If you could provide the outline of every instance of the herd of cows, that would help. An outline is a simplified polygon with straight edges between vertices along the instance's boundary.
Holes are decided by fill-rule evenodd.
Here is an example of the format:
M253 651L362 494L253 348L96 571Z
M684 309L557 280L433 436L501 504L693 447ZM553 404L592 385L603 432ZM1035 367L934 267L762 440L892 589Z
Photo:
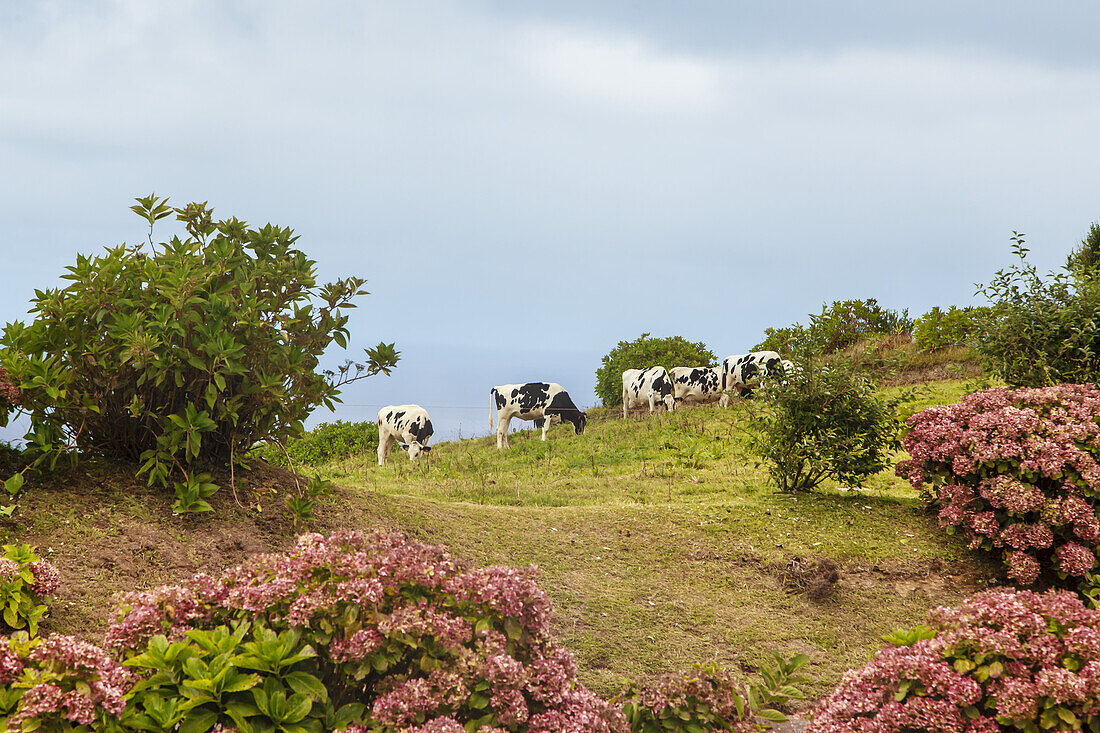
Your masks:
M647 407L652 414L662 404L671 412L680 401L717 402L722 407L729 406L729 392L736 391L742 399L751 396L753 386L760 378L779 373L789 373L794 366L773 350L726 357L718 367L676 367L670 370L659 366L624 371L622 377L623 418L627 416L629 409ZM584 432L587 418L558 383L534 383L499 385L490 390L490 429L496 414L497 449L507 448L510 423L513 418L533 421L535 428L543 430L541 439L545 442L550 425L569 421L578 435ZM427 443L434 431L427 411L417 404L382 407L378 414L379 439L378 448L378 465L383 465L394 443L399 443L412 460L431 450Z

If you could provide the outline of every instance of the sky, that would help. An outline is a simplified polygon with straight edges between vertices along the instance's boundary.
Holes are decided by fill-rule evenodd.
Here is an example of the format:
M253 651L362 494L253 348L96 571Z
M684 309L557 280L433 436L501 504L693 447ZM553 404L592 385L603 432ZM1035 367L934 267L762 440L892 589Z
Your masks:
M324 280L359 274L371 292L352 313L349 352L333 347L324 360L330 367L380 341L395 342L403 357L393 375L350 384L335 414L321 408L309 422L372 419L382 404L420 403L431 412L438 439L487 434L488 392L494 384L559 381L583 407L596 404L594 371L614 344L648 333L706 342L718 356L747 352L769 328L801 321L833 299L870 298L916 316L935 306L976 304L975 287L1012 262L1009 236L1023 231L1039 268L1057 268L1100 214L1100 43L1100 5L1089 2L794 3L591 1L195 2L11 1L0 7L0 322L24 319L35 288L54 287L77 255L145 238L144 224L128 210L133 198L155 192L178 204L207 200L220 216L292 227Z

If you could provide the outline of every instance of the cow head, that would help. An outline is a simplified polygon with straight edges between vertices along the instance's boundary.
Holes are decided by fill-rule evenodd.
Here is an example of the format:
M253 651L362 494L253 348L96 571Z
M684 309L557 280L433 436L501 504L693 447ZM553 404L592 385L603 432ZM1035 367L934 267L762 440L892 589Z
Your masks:
M422 453L426 455L430 452L431 448L430 446L426 446L416 442L408 444L401 444L401 448L407 451L410 460L414 460Z
M662 401L666 408L666 410L670 412L674 410L676 401L675 397L670 393L664 396L661 401Z
M587 421L586 413L578 411L574 416L566 417L572 424L577 435L583 434Z

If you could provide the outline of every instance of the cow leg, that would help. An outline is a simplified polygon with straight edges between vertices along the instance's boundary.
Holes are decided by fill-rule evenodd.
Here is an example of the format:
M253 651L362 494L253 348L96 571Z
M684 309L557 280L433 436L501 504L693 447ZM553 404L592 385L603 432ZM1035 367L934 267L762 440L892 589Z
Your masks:
M724 392L719 399L718 403L719 407L724 408L728 407L730 402L729 395Z
M656 404L655 395L651 392L648 399L649 403L649 413L652 415L656 410Z
M624 386L622 395L623 405L623 419L626 419L628 416L628 395L627 390Z
M498 415L497 444L498 450L508 447L508 431L511 419L510 415L506 417L502 415Z
M547 441L547 434L551 424L551 421L549 417L545 417L542 429L541 441Z
M380 430L378 449L377 451L378 463L379 466L383 466L389 451L394 441L394 435L387 430Z

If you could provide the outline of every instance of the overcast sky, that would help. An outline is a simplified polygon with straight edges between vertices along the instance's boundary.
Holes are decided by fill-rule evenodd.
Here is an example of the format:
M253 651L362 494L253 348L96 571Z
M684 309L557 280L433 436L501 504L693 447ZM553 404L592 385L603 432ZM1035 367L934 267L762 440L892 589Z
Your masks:
M220 216L291 226L326 280L357 273L371 291L352 316L353 355L380 340L395 341L404 356L395 374L352 385L336 415L321 410L312 421L373 418L379 404L414 402L429 406L440 438L487 433L488 391L495 383L560 381L582 405L594 404L594 371L613 344L648 332L705 341L720 356L748 351L767 327L790 324L834 299L869 298L918 316L933 306L974 303L974 285L1010 263L1010 231L1024 231L1038 266L1055 268L1100 215L1100 43L1100 5L1090 2L928 2L908 4L873 2L451 2L134 2L5 2L0 10L0 321L23 319L34 288L53 286L76 255L144 238L143 223L128 210L133 198L154 191L174 201L208 200Z

